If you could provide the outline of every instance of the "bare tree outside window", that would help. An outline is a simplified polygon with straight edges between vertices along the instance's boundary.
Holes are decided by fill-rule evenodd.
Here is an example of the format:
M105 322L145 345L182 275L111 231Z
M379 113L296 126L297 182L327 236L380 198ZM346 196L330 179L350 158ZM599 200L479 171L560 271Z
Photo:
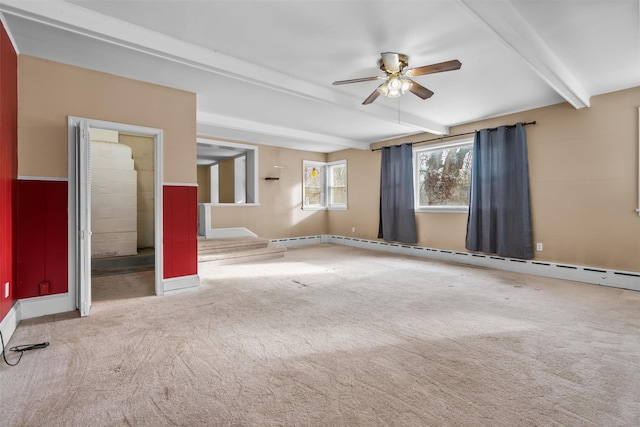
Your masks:
M337 165L335 166L330 166L329 171L330 202L331 205L346 205L347 201L347 170L346 165Z
M305 196L304 205L307 206L324 206L323 190L325 179L324 175L325 169L323 166L311 164L305 164L304 169L304 198Z
M450 147L421 151L417 152L418 179L419 191L419 206L425 207L432 206L468 206L471 174L472 144L466 144Z

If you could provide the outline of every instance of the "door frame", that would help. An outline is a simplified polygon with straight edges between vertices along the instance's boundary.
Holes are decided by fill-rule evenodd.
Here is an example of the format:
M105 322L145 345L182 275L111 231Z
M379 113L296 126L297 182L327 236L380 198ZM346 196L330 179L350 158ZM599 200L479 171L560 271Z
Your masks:
M81 283L77 273L77 265L83 261L83 257L88 257L90 267L90 247L88 253L83 254L76 252L78 239L76 226L78 207L78 195L76 190L78 171L76 159L77 154L76 139L76 129L81 121L86 121L90 127L129 133L152 137L154 141L154 237L155 259L155 295L164 295L163 272L163 197L163 130L155 128L70 116L68 116L68 263L69 285L69 306L71 310L78 309L77 298L80 293L80 286L91 286L87 283Z

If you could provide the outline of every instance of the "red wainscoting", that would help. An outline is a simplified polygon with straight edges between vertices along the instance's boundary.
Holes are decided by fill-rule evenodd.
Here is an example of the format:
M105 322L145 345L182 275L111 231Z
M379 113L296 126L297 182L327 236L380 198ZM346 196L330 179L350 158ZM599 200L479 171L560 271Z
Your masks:
M165 279L184 276L197 275L197 186L163 186L163 266Z
M68 230L67 201L68 183L64 181L18 180L17 189L16 248L16 275L17 283L16 298L20 299L52 294L64 293L68 291Z
M0 24L0 321L4 319L16 300L14 266L15 262L14 249L14 234L15 185L17 174L17 56L9 37L1 23ZM7 296L5 283L9 283L9 291Z

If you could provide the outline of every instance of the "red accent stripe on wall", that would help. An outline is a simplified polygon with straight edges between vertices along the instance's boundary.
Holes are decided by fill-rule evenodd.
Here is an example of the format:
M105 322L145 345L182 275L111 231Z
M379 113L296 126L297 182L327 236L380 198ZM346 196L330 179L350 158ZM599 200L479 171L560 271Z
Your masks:
M17 188L16 249L16 278L17 282L16 297L20 299L52 294L64 293L68 291L68 230L67 201L68 183L57 181L19 180ZM49 284L41 288L42 282Z
M197 186L163 186L163 259L164 279L176 277L188 276L197 274Z
M14 226L15 192L15 184L17 176L17 56L12 44L4 28L0 22L0 321L6 316L16 300L14 293L15 288L14 271L14 240L13 236ZM9 294L6 295L5 283L9 283Z

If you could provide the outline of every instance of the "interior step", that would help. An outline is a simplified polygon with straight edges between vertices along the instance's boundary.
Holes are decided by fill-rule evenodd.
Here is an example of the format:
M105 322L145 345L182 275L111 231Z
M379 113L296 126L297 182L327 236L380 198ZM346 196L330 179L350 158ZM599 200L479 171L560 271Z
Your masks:
M218 265L232 264L270 259L284 257L287 248L270 243L269 240L257 237L243 236L244 237L198 239L198 261L201 263L211 263Z
M200 252L198 257L199 263L210 263L216 265L223 265L240 263L271 259L284 257L286 251L285 247L267 244L268 246L238 250L239 251L228 251L224 252L204 253Z
M220 238L202 239L198 239L198 251L199 255L212 254L216 254L243 251L255 249L266 248L269 244L269 240L261 238L248 236L246 237Z

